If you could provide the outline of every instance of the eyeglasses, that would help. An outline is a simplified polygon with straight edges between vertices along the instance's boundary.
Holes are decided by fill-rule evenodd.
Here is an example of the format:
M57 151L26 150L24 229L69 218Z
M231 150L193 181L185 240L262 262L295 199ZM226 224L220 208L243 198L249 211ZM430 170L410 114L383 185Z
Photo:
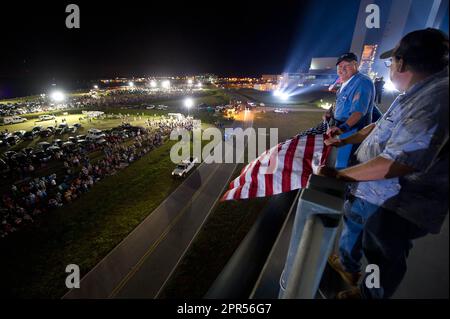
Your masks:
M392 65L393 60L394 59L390 58L389 59L384 61L385 66L388 68Z

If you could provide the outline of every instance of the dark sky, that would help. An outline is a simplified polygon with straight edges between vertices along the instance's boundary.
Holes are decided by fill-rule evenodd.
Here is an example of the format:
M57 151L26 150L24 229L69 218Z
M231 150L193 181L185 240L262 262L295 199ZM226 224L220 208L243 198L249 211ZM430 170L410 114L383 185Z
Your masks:
M312 39L320 37L321 26L304 25L313 14L314 6L329 8L317 20L322 22L332 18L337 7L342 7L342 3L333 6L334 1L325 0L312 2L296 0L250 1L175 1L171 0L143 1L95 1L74 1L56 4L46 3L22 4L18 0L16 5L2 6L0 13L0 25L2 32L2 44L0 48L0 78L30 79L45 80L51 78L58 80L89 79L113 76L170 75L197 74L207 72L223 75L245 75L258 76L265 73L281 73L289 61L303 31L313 32ZM79 4L81 12L81 29L67 29L65 25L65 6L70 3ZM327 54L331 50L329 45L323 49ZM344 36L348 40L353 30ZM353 5L352 10L358 7Z

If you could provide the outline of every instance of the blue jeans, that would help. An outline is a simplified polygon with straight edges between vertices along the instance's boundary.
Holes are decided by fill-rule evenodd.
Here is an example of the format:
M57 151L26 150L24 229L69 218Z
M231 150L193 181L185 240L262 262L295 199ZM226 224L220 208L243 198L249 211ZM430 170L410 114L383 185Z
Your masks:
M339 245L340 260L347 272L361 272L361 259L364 254L369 264L374 264L379 267L380 277L380 288L368 288L365 283L367 276L371 273L366 273L360 285L361 292L364 297L369 299L388 298L392 296L404 277L407 269L406 260L412 247L412 240L425 236L428 232L392 211L388 210L355 197L351 197L344 203L344 226Z
M366 279L369 274L366 274L361 283L360 288L363 296L368 299L389 298L393 295L401 282L407 270L406 260L413 245L412 240L425 236L428 232L392 211L381 208L376 213L369 217L366 223L362 239L362 245L365 256L369 264L374 264L378 265L380 273L380 288L368 288L365 284Z
M340 260L346 271L355 273L361 271L361 260L363 255L362 248L362 238L364 225L368 218L377 211L379 207L356 197L351 196L345 201L344 206L343 229L340 237L339 246L339 254Z

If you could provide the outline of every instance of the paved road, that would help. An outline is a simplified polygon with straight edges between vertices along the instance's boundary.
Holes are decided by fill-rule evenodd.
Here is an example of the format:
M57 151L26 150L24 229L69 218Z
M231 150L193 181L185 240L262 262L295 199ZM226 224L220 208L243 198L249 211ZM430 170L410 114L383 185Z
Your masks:
M62 298L155 298L179 262L219 198L223 193L237 164L208 164L202 163L174 192L96 266L82 278L79 289L72 289ZM251 126L253 122L252 119L244 122L246 127Z

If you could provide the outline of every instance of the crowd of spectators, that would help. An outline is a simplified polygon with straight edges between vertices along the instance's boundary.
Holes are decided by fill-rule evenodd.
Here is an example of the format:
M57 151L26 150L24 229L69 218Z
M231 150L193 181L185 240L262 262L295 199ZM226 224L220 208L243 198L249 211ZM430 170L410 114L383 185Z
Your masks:
M23 179L12 184L7 192L3 192L0 204L0 238L6 237L11 233L17 231L23 225L33 223L39 215L44 214L53 209L60 207L75 200L87 192L98 182L107 176L115 174L163 143L164 139L173 128L182 127L188 130L192 129L192 119L182 119L165 118L152 122L147 122L148 128L124 125L107 133L104 144L90 143L85 147L64 151L57 152L53 160L62 162L63 166L59 174L53 173L46 176L32 178L28 175ZM42 167L33 167L32 169L26 168L21 177L25 174L38 173ZM100 151L100 156L92 160L89 155L96 151Z

